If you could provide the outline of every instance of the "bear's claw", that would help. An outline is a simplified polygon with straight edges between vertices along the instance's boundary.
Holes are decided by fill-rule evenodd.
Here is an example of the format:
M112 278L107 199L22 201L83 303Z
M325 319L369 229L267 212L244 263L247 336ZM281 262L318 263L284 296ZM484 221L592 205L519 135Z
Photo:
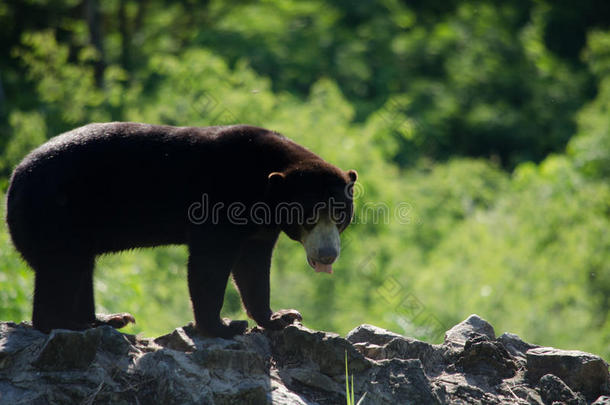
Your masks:
M109 325L116 329L119 329L124 327L130 323L136 323L135 318L129 313L117 313L115 314L96 314L96 321L94 322L94 326Z
M287 326L291 325L295 322L301 322L303 318L301 314L297 310L291 309L283 309L272 313L270 320L270 324L264 327L270 329L274 329L276 330L285 328Z

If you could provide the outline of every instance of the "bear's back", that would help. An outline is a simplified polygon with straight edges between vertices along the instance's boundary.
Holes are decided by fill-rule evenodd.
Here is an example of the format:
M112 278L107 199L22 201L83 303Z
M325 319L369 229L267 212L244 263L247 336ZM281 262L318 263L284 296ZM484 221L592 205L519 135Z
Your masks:
M18 165L13 174L7 195L7 222L16 246L31 243L32 235L36 235L38 245L54 240L88 244L87 240L93 238L105 245L94 247L96 251L111 250L126 245L137 246L155 245L161 238L163 243L183 243L188 219L185 215L190 204L201 200L203 192L234 201L255 201L263 198L268 173L284 169L286 165L305 159L320 158L281 135L263 129L244 125L213 127L176 127L131 123L106 123L88 125L55 137L33 151Z

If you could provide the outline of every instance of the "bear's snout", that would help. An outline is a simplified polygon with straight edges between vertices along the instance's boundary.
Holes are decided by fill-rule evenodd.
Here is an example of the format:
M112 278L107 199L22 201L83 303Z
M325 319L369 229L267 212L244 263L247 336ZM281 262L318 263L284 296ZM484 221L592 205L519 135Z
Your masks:
M317 261L318 261L324 264L332 264L337 258L339 253L338 252L334 247L323 247L318 249L318 256Z

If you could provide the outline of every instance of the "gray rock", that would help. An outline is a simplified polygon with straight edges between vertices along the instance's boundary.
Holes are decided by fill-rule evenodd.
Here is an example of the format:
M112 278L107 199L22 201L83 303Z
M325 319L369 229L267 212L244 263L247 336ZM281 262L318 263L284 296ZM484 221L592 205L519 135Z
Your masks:
M366 385L367 401L365 404L387 404L408 403L425 405L428 404L441 404L440 400L434 391L431 383L425 375L422 364L419 360L409 360L394 359L381 361L379 366L373 369L369 376L370 382ZM360 390L355 390L362 396L365 393Z
M208 370L202 369L188 359L186 354L175 351L162 349L154 352L143 353L135 359L132 373L119 373L120 377L116 379L120 381L119 397L131 403L147 403L196 404L200 403L213 404L213 394L208 388L212 383L212 377Z
M345 339L336 334L309 330L301 325L292 325L281 331L262 331L258 329L232 339L209 338L200 336L191 324L156 339L146 339L121 333L106 326L79 332L60 330L44 335L25 324L0 323L0 403L22 403L46 405L56 403L111 404L250 404L332 405L345 403L346 354L349 382L353 381L355 397L362 400L361 405L432 404L582 404L583 399L600 405L608 402L610 379L605 361L591 354L538 347L523 341L515 335L504 334L495 340L492 326L474 315L447 332L445 344L434 345L368 325L355 328Z
M342 387L332 379L324 374L310 369L302 368L286 369L285 371L286 377L297 381L309 387L330 392L343 393L344 391L344 385Z
M267 398L270 403L275 404L300 405L318 405L315 403L307 400L297 393L290 390L287 385L277 374L272 372L271 388Z
M502 379L510 378L515 376L518 366L504 346L500 342L490 340L486 335L478 335L466 341L463 352L461 352L457 359L456 364L468 373L474 374L485 375L489 382L494 381L499 384Z
M497 340L508 350L511 355L515 357L521 362L526 362L526 352L531 349L539 347L539 346L528 343L524 341L518 336L515 334L507 333L503 333Z
M439 345L434 345L411 338L396 338L389 342L385 347L385 357L389 359L393 358L404 359L416 359L420 360L426 373L431 376L439 373L445 368L446 358L449 354L446 348Z
M595 400L591 405L610 405L610 396L601 396Z
M509 380L509 381L503 384L503 392L508 398L512 397L520 403L531 405L545 405L542 399L537 391L533 390L528 386L524 384L515 385L515 382Z
M213 396L215 405L233 405L237 404L250 405L258 405L271 404L267 395L267 391L264 387L257 385L238 385L235 391L227 392L214 392Z
M562 350L546 347L533 348L526 352L527 364L527 379L533 384L537 384L541 377L547 374L552 374L558 377L570 387L574 391L586 393L586 398L592 400L601 395L609 392L609 380L608 365L604 360L597 356L585 352Z
M263 359L255 352L243 350L230 350L219 349L215 350L203 350L192 353L191 358L194 362L207 369L213 370L217 369L224 370L232 370L241 373L250 373L265 374L267 371Z
M379 328L369 325L363 325L349 333L347 339L353 343L355 348L366 357L373 360L396 359L419 359L423 365L425 372L429 375L435 375L442 371L444 359L447 350L443 347L431 344L389 332ZM366 340L370 338L370 342Z
M289 359L291 365L304 365L316 368L321 372L329 376L345 375L345 357L347 353L350 372L359 372L371 367L371 363L346 340L333 333L314 332L304 327L292 325L279 332L271 333L273 352L274 356Z
M100 342L100 336L95 329L91 329L84 332L79 332L64 330L53 330L50 334L38 357L33 363L34 366L42 370L49 371L62 371L74 369L86 369L93 361L96 355Z
M0 381L0 401L4 404L16 404L20 403L29 404L48 404L48 402L44 400L44 396L39 392L34 391L23 388L17 387L7 381Z
M177 328L169 334L154 339L154 342L158 344L167 348L184 352L192 352L196 350L195 344L192 338L187 334L183 328Z
M360 343L366 343L370 345L378 345L382 346L388 343L395 338L403 338L403 336L369 324L364 324L355 328L346 335L346 339L353 344Z
M132 344L128 336L123 334L117 330L110 326L105 325L90 330L89 332L92 336L93 340L95 335L99 336L100 345L100 349L117 356L126 356L133 348Z
M35 330L28 325L17 325L11 322L0 323L0 371L11 367L16 361L19 353L24 352L31 351L36 348L42 346L47 337L45 334Z
M444 341L446 345L452 345L463 346L468 339L482 334L492 340L495 339L495 332L492 326L486 321L480 318L477 314L471 315L464 321L455 326L445 333L445 337Z
M551 374L545 374L540 380L537 386L538 391L539 391L544 402L550 404L557 402L568 405L586 405L585 400L576 394L559 378Z
M387 354L385 349L385 345L381 346L374 344L368 344L364 342L360 343L355 343L354 346L356 349L366 357L373 360L380 360L387 359Z

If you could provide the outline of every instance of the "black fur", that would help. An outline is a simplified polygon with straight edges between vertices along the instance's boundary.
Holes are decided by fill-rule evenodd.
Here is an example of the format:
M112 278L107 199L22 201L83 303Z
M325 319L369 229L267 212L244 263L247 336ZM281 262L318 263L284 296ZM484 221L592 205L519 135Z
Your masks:
M93 294L93 268L96 255L128 249L171 244L187 244L189 249L188 282L197 326L203 333L227 338L243 331L243 327L224 325L219 317L226 285L231 271L249 315L262 327L279 328L286 324L273 315L269 305L269 269L273 247L281 229L294 239L299 239L303 224L285 219L264 224L236 225L220 214L217 222L192 223L188 217L189 208L207 195L209 205L239 203L248 208L261 201L272 207L281 202L299 202L310 214L312 205L331 197L346 204L345 212L351 217L351 197L345 195L346 185L355 180L355 172L347 173L325 162L313 153L277 133L251 126L205 127L175 127L130 123L108 123L87 125L56 137L29 154L14 171L7 196L7 222L15 246L36 273L33 313L33 325L46 333L53 328L84 329L96 324ZM280 181L271 181L269 174L281 172Z

